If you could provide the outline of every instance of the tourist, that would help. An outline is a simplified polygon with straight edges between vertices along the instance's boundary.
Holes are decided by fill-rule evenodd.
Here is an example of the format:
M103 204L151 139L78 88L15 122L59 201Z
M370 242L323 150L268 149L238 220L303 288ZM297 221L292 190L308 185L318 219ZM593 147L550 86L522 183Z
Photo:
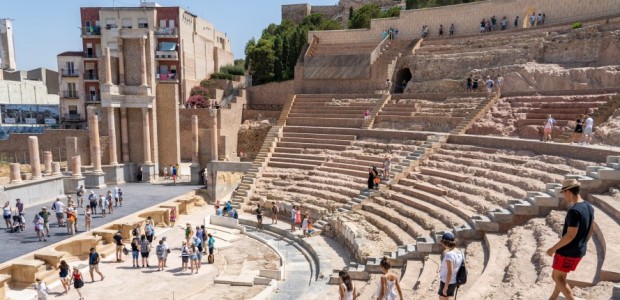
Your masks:
M156 248L156 253L158 260L158 270L156 271L161 271L163 270L165 265L164 263L166 259L167 255L167 250L163 239L159 241L159 245Z
M390 156L386 156L383 163L384 177L389 179L390 177L391 165L391 161L389 157Z
M189 246L190 264L190 274L193 273L194 273L194 267L196 268L196 272L195 273L197 274L200 267L200 262L198 258L198 252L199 252L196 246L196 245L191 244L193 245Z
M486 32L490 32L491 30L491 23L489 19L487 19L486 22L485 26L485 30Z
M190 223L187 223L186 225L185 234L186 244L188 245L190 244L190 240L191 238L194 234L192 227Z
M120 229L113 237L113 239L116 245L116 261L118 262L122 262L122 252L124 248L123 240L122 235Z
M65 260L61 260L60 262L59 269L59 275L61 283L64 289L64 293L67 294L70 289L70 281L68 277L70 269L68 265Z
M368 190L370 190L374 189L375 183L375 179L377 175L372 168L369 168L368 171L369 171L368 176L367 186Z
M386 91L386 94L390 94L391 84L389 77L388 79L386 79L385 87Z
M537 25L542 25L543 23L543 17L541 13L539 13L538 16L537 21Z
M519 20L519 16L516 16L515 20L514 21L514 28L517 28L518 26Z
M193 244L198 248L198 252L202 253L203 249L203 236L202 238L203 232L198 225L197 227L196 225L196 234L193 238Z
M440 24L438 32L439 34L439 36L443 36L443 26L444 25Z
M82 207L83 205L83 197L85 193L85 190L83 185L79 185L76 189L77 200L78 202L78 207Z
M496 26L497 20L495 16L492 16L491 19L491 31L495 31L496 30Z
M451 232L447 232L442 235L440 243L443 249L443 257L440 269L440 284L438 293L440 300L444 300L453 299L457 286L457 273L459 269L464 262L464 255L462 251L456 249L456 242L454 234Z
M149 243L152 243L153 240L155 235L155 231L151 219L151 222L150 223L148 218L147 220L144 228L145 236Z
M176 186L177 171L178 173L177 167L175 166L171 166L171 172L174 186L175 184Z
M55 213L57 220L58 227L65 227L64 220L64 213L66 206L61 202L60 198L57 198L55 202L53 203L51 208Z
M113 191L113 196L115 201L115 205L113 206L118 207L119 203L119 188L117 187L115 187Z
M187 270L187 266L189 259L189 251L186 242L182 242L181 250L182 266L182 271L183 271Z
M168 170L166 166L164 166L163 169L163 176L164 178L162 179L167 180L168 178Z
M45 228L44 226L42 217L38 214L36 214L34 218L33 223L34 229L37 235L39 241L41 241L41 238L43 238L45 242L46 240Z
M74 232L76 233L80 232L78 230L78 226L77 217L79 214L78 209L76 204L73 204L72 209L72 210L75 215L75 220L73 224L74 224Z
M487 92L488 94L492 94L494 85L494 83L493 78L492 80L490 76L487 76L486 84Z
M530 17L530 27L534 27L537 19L535 12L534 11Z
M260 205L261 204L257 204L257 207L255 211L257 215L257 227L258 229L262 229L262 216L263 210Z
M44 236L47 235L47 237L51 237L50 235L49 222L49 218L51 215L52 214L48 212L46 207L43 207L41 211L38 215L39 215L43 222Z
M209 263L214 263L214 248L215 240L211 234L208 234L208 239L207 244L209 252L209 257L208 259Z
M10 206L10 202L8 201L6 201L4 206L3 209L3 217L5 221L7 231L8 229L9 231L12 227L12 220L11 222L12 216L12 212Z
M424 25L423 36L424 38L428 37L429 33L429 29L428 25Z
M106 217L107 207L107 202L105 198L101 193L99 196L99 200L98 206L99 206L101 210L101 214L104 219Z
M17 198L15 207L16 205L17 212L20 216L24 216L25 214L24 206L23 204L19 198Z
M455 28L454 23L452 23L449 29L449 36L453 36L455 31Z
M354 286L349 274L346 270L343 270L339 272L339 275L340 283L339 288L340 300L355 300L357 299L357 295L355 286Z
M71 207L66 210L67 222L67 232L71 234L71 235L75 235L76 231L76 226L77 214L73 207Z
M79 300L83 300L84 299L82 296L80 289L84 286L84 282L83 277L81 273L75 265L73 268L72 279L75 290L77 291L79 296Z
M479 32L481 36L486 30L486 20L484 19L482 19L481 23L480 21L480 25Z
M139 267L139 242L138 237L139 236L135 235L134 236L131 243L132 259L133 268L134 267Z
M73 207L74 202L71 195L67 195L67 203L66 207Z
M90 231L91 229L92 215L91 206L89 205L87 205L85 211L85 229L86 231Z
M118 188L118 194L119 202L119 206L122 207L123 205L123 193L121 188Z
M103 281L105 277L100 271L99 269L100 257L98 253L96 252L95 248L90 248L89 261L89 273L91 278L91 282L94 282L94 271L98 273L98 274L101 278L101 281Z
M374 172L374 189L378 189L379 188L379 184L381 180L380 181L379 173L375 165L374 167L373 165L372 170L373 174Z
M546 14L544 12L542 15L542 19L541 24L544 24L546 18Z
M307 234L308 224L308 220L305 214L304 216L303 214L302 219L302 225L301 230L302 228L302 233L303 237L307 237L308 236Z
M501 31L502 31L506 30L507 26L507 23L508 21L506 16L504 16L501 21L500 23L501 27Z
M312 218L309 218L308 223L307 233L310 238L314 232L313 227L313 222Z
M232 204L231 200L228 200L225 204L224 211L223 209L224 215L228 215L229 213L232 209Z
M302 223L301 225L302 220L301 217L302 215L301 210L301 209L298 205L297 210L295 216L295 223L300 230Z
M277 219L278 213L278 208L275 202L272 202L272 206L271 209L272 213L271 218L271 224L277 224L278 218Z
M90 194L88 198L90 207L91 207L93 215L94 214L98 213L97 212L98 197L97 196L94 192L95 191L90 191Z
M553 129L556 124L555 118L554 120L550 115L547 116L547 121L544 123L544 127L543 142L547 142L552 141L552 133Z
M367 110L365 110L363 114L364 118L364 120L368 120L369 118L370 112L367 108Z
M546 252L548 256L553 256L552 273L552 278L555 283L555 287L549 299L556 300L560 293L564 295L566 299L574 299L573 293L566 280L568 273L575 270L583 256L587 254L587 245L588 241L592 236L594 229L594 208L587 202L582 199L580 195L580 182L574 179L568 179L563 182L560 193L566 201L569 208L566 215L562 233L562 238Z
M149 262L148 264L148 259L151 248L151 244L144 234L141 237L140 244L139 242L142 261L142 267L150 267Z
M476 92L478 91L478 87L479 83L478 80L480 79L476 78L473 80L472 87L472 92Z
M576 121L576 125L573 133L571 139L571 144L575 143L575 141L580 142L582 137L583 131L583 124L585 116L584 114L581 114L579 118Z
M291 211L291 232L294 232L295 230L295 224L296 216L297 212L296 207L297 206L293 205Z
M108 208L108 213L111 214L113 213L113 196L111 191L108 191L105 199L107 208Z
M585 127L583 132L583 136L582 145L584 144L588 145L590 144L592 140L593 130L593 124L594 122L592 117L592 113L588 113L587 117L585 121Z
M466 92L472 92L472 83L473 81L471 73L468 78L466 80Z
M169 218L169 222L171 225L171 227L174 227L176 222L176 209L177 208L173 207L170 209Z
M35 290L37 291L37 300L47 300L49 295L49 288L48 288L46 283L39 278L36 278Z
M504 82L504 78L500 75L498 73L496 80L496 89L499 94L501 91L501 87L503 86Z
M403 295L400 286L399 281L399 277L391 272L390 271L391 265L388 258L384 256L380 262L380 268L383 273L378 284L377 293L377 299L382 300L395 300L397 297L398 292L399 299L403 300Z
M163 266L164 268L167 267L167 255L171 253L171 251L167 243L167 237L163 236L165 237L160 238L162 239L160 240L165 248L166 254L164 257L163 262Z

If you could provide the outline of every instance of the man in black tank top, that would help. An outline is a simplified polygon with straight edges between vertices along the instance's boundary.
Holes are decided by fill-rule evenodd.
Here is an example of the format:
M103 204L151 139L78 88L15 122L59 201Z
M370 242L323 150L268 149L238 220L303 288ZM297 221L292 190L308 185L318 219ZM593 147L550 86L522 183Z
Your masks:
M553 268L552 277L555 282L555 287L550 299L556 299L561 292L568 299L574 299L572 291L566 280L567 275L570 271L574 271L582 258L586 253L587 243L593 234L594 208L580 197L580 183L574 179L570 179L564 181L560 192L568 204L569 208L566 215L561 239L552 247L547 251L547 255L554 257L552 268Z

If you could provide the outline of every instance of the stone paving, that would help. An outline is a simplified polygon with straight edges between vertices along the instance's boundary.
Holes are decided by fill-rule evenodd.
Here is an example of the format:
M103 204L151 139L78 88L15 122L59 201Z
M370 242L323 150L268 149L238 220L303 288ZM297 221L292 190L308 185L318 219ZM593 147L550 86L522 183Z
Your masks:
M115 207L112 215L106 214L106 218L102 218L100 214L93 215L91 227L92 229L165 201L171 198L176 197L189 192L197 188L197 186L184 183L179 183L173 186L170 181L166 181L160 184L130 183L119 186L123 192L123 207ZM47 239L47 242L39 242L34 231L32 223L35 213L40 212L42 207L46 207L50 211L53 201L52 202L31 206L25 208L26 228L25 232L14 233L4 230L4 223L0 232L0 240L3 241L0 245L0 262L7 261L36 250L40 248L63 240L71 236L64 227L59 228L56 221L55 214L51 211L50 222L50 231L51 237ZM78 228L79 232L83 232L84 228L84 209L86 208L78 208ZM104 190L93 190L98 194L104 194L109 190L113 190L115 186L109 186ZM67 191L72 193L75 201L75 191ZM85 199L84 207L89 202Z

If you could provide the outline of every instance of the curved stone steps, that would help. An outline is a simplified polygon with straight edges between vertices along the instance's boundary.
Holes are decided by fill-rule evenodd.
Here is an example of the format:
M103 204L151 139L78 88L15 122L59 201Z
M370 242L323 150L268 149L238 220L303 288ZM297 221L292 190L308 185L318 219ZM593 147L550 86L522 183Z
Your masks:
M352 198L359 194L359 189L353 189L340 185L336 185L332 183L318 183L310 181L303 181L296 184L298 186L320 190L322 190L340 194L347 197Z
M599 241L601 249L604 254L604 259L600 268L598 276L601 281L609 281L616 282L620 281L620 260L617 258L620 257L620 242L616 237L620 229L620 202L614 197L606 195L591 195L587 198L594 204L595 212L595 236Z
M370 212L364 211L357 211L355 212L365 217L367 221L376 227L383 232L389 237L393 240L396 246L410 244L415 242L415 238L410 235L402 229L397 225L386 219L376 214ZM396 247L392 248L387 248L385 252L389 251L393 251Z
M326 134L306 133L284 132L282 137L303 138L310 138L326 140L330 139L343 140L352 140L350 141L356 140L356 136L354 135L348 135L330 134Z
M387 208L391 209L394 214L398 214L404 217L412 220L415 224L419 224L421 230L426 231L438 231L446 228L446 226L441 220L431 217L424 211L411 206L409 206L397 200L387 199L380 197L374 197L372 201Z
M494 288L498 286L504 277L505 268L508 266L511 254L506 247L507 237L504 235L486 233L484 238L485 242L485 249L488 253L483 273L480 276L477 281L467 283L472 286L466 293L459 295L459 299L474 300L485 299Z
M282 153L276 152L271 154L271 159L277 158L296 159L311 160L323 162L327 157L323 156L304 154L286 153Z
M323 200L329 200L344 204L346 204L350 201L351 197L334 192L326 190L318 190L301 186L295 185L283 188L282 191L294 192L300 194L316 197Z
M403 216L397 211L377 203L374 203L370 201L365 201L362 205L363 210L380 216L385 219L396 225L403 230L408 234L414 239L414 243L416 238L423 236L430 236L430 231L425 229L419 224L418 224L412 219Z
M355 142L348 140L326 139L307 138L287 137L285 136L280 139L280 142L284 142L284 143L288 142L297 143L307 143L318 144L339 145L350 145Z
M439 254L429 254L427 258L424 260L423 267L419 276L413 288L413 299L430 299L437 298L437 292L434 286L435 284L438 289L438 283L436 284L438 280L438 276L441 264L441 258Z
M414 295L413 287L416 285L424 267L424 262L421 260L408 260L404 267L404 271L400 279L400 284L403 295L405 299L414 299Z
M273 157L269 160L268 165L269 165L273 163L278 162L293 164L309 165L320 166L323 162L324 161L299 158L289 158L277 157Z

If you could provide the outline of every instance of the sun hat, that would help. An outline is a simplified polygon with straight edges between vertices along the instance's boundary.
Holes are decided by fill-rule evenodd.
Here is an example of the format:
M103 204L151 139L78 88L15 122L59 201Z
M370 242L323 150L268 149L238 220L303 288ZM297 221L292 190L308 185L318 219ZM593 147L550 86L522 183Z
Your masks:
M575 179L566 179L568 180L564 180L562 184L561 192L577 187L581 186L580 185L579 181L578 181Z
M445 232L442 236L442 240L445 241L453 241L455 240L455 236L454 235L452 232Z

